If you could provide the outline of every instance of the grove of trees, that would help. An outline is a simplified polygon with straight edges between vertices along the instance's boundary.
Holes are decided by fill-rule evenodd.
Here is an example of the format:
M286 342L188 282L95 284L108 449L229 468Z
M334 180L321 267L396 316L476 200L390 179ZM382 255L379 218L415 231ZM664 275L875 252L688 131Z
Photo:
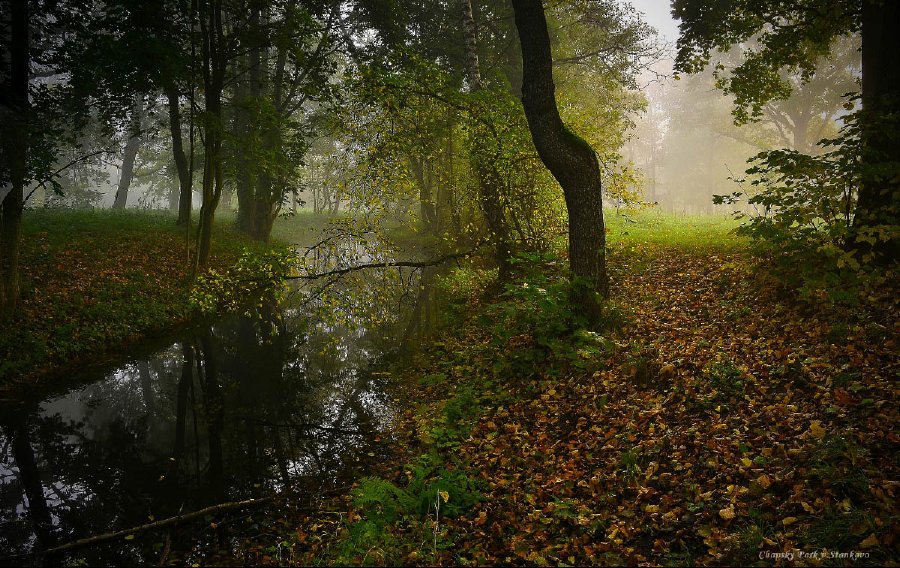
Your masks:
M363 214L415 218L418 230L452 248L490 240L502 280L517 249L539 249L566 233L573 278L587 287L579 302L596 313L596 293L606 294L603 204L633 200L643 174L621 154L636 115L661 111L661 101L638 90L637 77L666 53L651 30L632 9L612 0L571 0L545 5L540 2L330 2L326 0L165 0L149 3L136 0L5 0L2 4L2 214L0 260L2 314L14 313L18 295L18 246L23 209L34 194L75 204L96 198L96 181L111 176L104 159L118 158L114 208L124 208L138 173L192 235L191 262L196 273L209 264L213 226L222 201L236 209L235 227L255 240L268 241L277 215L295 211L306 194L317 211L351 208ZM786 2L675 0L672 13L682 21L675 68L682 73L713 72L683 79L696 85L683 99L666 101L667 117L654 123L642 162L649 202L657 197L657 166L668 158L682 165L690 159L676 152L690 148L671 126L716 117L715 134L699 133L698 143L710 144L709 159L724 147L716 139L763 150L785 147L792 153L772 155L759 172L771 172L803 154L821 155L817 140L841 135L846 147L858 142L858 186L852 190L854 213L844 247L883 262L897 259L897 112L897 5L881 1L801 0ZM861 105L843 95L855 89L857 38L861 38ZM200 213L191 220L195 191L199 197ZM733 108L717 93L713 85L733 97Z

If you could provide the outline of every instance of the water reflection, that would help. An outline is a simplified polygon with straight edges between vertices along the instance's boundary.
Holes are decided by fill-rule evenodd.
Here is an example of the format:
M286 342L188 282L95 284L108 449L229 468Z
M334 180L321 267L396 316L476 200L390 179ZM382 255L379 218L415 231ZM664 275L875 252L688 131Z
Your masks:
M381 375L367 372L373 362L422 331L422 316L431 312L420 304L429 295L410 272L385 270L379 275L354 276L365 286L352 292L353 277L313 296L299 297L291 310L254 317L238 317L182 337L151 357L126 362L79 389L45 400L35 407L0 409L0 556L50 548L78 538L134 526L215 503L264 495L296 483L330 481L353 472L361 457L377 450L371 441L390 424L392 413ZM90 561L144 563L139 548L125 545L99 558L83 553ZM335 303L339 295L348 296L350 304ZM317 317L299 317L318 311Z

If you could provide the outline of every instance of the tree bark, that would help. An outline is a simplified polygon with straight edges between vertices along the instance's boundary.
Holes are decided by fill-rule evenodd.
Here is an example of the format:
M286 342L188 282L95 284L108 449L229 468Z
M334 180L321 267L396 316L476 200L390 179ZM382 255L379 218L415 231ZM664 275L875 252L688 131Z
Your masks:
M187 158L184 149L180 110L180 95L174 83L168 83L164 88L168 102L170 132L172 141L172 150L177 172L179 184L178 213L176 224L180 226L185 226L190 222L192 203L192 181Z
M134 166L137 154L140 147L141 137L141 127L143 111L141 97L136 97L134 108L132 112L131 123L129 130L129 136L124 149L119 181L114 203L112 209L123 209L126 207L129 189L134 176Z
M556 104L549 33L541 0L513 0L516 25L520 39L523 61L522 101L534 144L542 161L562 186L569 217L569 259L576 290L576 299L592 318L599 316L599 307L594 292L607 296L608 288L605 261L605 236L602 206L602 193L600 169L596 153L584 140L566 128L561 119Z
M223 175L221 159L222 95L224 84L225 61L222 42L223 38L222 4L221 0L200 1L201 46L203 65L205 110L204 117L204 167L202 187L202 202L198 232L198 247L194 270L205 269L208 265L211 249L212 230L215 214L223 187Z
M509 231L500 194L501 180L485 142L491 139L490 133L483 132L484 126L473 117L474 126L470 144L471 163L477 177L479 200L491 237L495 244L495 259L499 268L499 280L507 280L511 270L510 257L511 251ZM472 7L471 0L460 0L461 18L465 42L466 69L470 92L476 93L482 90L482 81L477 50L477 32Z
M893 1L864 0L862 11L862 96L863 112L861 124L863 174L854 221L853 245L860 249L877 253L881 260L889 263L897 261L900 247L896 234L878 242L873 247L861 239L866 231L879 226L892 227L895 233L900 209L900 131L900 59L897 55L900 51L900 3Z
M0 215L0 320L11 318L17 308L20 295L20 288L18 268L25 182L27 177L27 155L29 102L28 95L30 56L29 17L27 0L12 0L10 8L11 39L9 60L10 64L9 87L5 93L0 93L0 103L2 110L0 131L3 135L3 150L10 187L2 200L2 211Z

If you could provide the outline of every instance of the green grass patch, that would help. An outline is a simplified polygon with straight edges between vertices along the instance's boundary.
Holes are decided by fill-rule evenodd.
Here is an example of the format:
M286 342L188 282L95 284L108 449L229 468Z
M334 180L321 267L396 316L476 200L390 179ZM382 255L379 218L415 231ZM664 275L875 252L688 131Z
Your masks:
M609 212L605 218L609 244L613 247L644 245L664 246L685 249L732 249L746 246L749 240L733 233L740 224L729 216L699 215L686 215L647 210L634 212Z

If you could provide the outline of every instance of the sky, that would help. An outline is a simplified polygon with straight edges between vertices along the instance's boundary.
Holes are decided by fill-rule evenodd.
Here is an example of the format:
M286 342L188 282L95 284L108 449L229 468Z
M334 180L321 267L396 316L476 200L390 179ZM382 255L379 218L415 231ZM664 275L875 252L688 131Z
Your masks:
M664 37L667 41L674 43L678 36L678 30L677 21L672 18L670 0L624 0L630 2L636 9L645 15L645 21L659 31L660 35Z

